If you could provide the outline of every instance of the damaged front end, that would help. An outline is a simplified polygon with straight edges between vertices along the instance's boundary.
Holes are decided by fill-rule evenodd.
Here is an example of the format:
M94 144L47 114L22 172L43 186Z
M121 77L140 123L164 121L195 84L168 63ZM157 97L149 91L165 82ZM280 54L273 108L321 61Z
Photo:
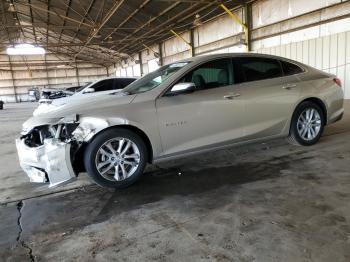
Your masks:
M70 119L69 123L65 122L65 123L61 120L54 124L42 125L23 131L21 136L16 142L20 165L29 177L31 182L42 183L49 183L51 188L52 187L68 183L74 180L77 176L76 172L73 169L72 161L74 160L74 156L81 144L81 143L74 138L73 133L79 125L77 119Z

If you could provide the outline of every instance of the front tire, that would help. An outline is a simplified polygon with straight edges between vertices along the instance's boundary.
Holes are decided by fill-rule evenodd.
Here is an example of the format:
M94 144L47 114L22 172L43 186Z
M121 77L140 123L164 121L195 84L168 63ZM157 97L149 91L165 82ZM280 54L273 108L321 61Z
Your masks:
M145 144L139 136L133 132L126 129L118 128L107 130L97 135L87 147L84 157L84 162L88 175L99 185L103 187L122 188L127 187L136 182L143 172L147 163L147 149Z
M296 109L294 113L292 118L289 137L288 138L289 142L295 145L309 146L313 145L317 143L321 137L324 129L325 123L325 118L324 114L322 110L318 105L314 103L309 101L305 101L300 104Z

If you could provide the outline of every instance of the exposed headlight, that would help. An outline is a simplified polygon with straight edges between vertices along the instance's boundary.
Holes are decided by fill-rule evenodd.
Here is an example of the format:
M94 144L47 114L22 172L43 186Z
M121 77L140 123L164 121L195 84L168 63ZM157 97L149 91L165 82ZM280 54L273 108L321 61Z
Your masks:
M45 139L53 138L58 139L62 141L69 141L72 137L73 133L79 125L78 120L78 115L72 115L59 119L53 124L42 125L29 129L24 128L21 133L22 137L27 145L31 147L35 147L43 145Z

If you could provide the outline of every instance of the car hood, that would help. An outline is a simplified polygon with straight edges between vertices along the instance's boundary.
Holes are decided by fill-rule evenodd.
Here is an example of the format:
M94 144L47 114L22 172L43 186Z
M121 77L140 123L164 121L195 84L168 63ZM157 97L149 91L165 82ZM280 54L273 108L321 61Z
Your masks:
M57 106L61 106L74 101L79 100L83 101L92 97L98 97L105 96L106 94L106 93L97 92L89 94L85 94L81 92L77 92L79 93L74 93L72 96L55 99L52 101L51 105ZM116 94L122 91L120 90L111 90L108 94L113 94L118 95L120 94ZM120 93L121 96L124 94Z
M127 95L121 92L120 93L103 95L99 96L79 96L79 99L73 99L62 105L57 106L53 106L45 104L45 108L43 108L38 112L31 118L26 121L23 125L23 131L28 131L37 126L51 124L56 124L64 118L70 118L76 115L80 115L89 116L93 115L96 116L103 116L103 112L120 105L130 104L137 95Z
M37 116L50 111L54 110L58 107L59 107L63 106L67 104L86 103L97 97L103 97L107 95L124 96L124 94L120 91L122 90L111 90L111 92L107 93L102 93L98 92L90 94L76 93L71 96L54 99L48 99L46 100L42 99L39 101L39 105L35 110L34 109L33 116Z

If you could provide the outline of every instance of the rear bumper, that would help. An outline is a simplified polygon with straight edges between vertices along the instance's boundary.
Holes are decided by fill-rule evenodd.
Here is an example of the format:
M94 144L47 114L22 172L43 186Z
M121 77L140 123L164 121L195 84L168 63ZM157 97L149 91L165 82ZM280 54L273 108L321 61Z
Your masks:
M75 180L76 176L73 170L70 154L71 145L54 139L46 139L43 145L35 148L29 147L24 143L24 140L16 139L16 144L21 168L26 172L31 182L38 183L49 183L49 187L52 187L68 183Z

